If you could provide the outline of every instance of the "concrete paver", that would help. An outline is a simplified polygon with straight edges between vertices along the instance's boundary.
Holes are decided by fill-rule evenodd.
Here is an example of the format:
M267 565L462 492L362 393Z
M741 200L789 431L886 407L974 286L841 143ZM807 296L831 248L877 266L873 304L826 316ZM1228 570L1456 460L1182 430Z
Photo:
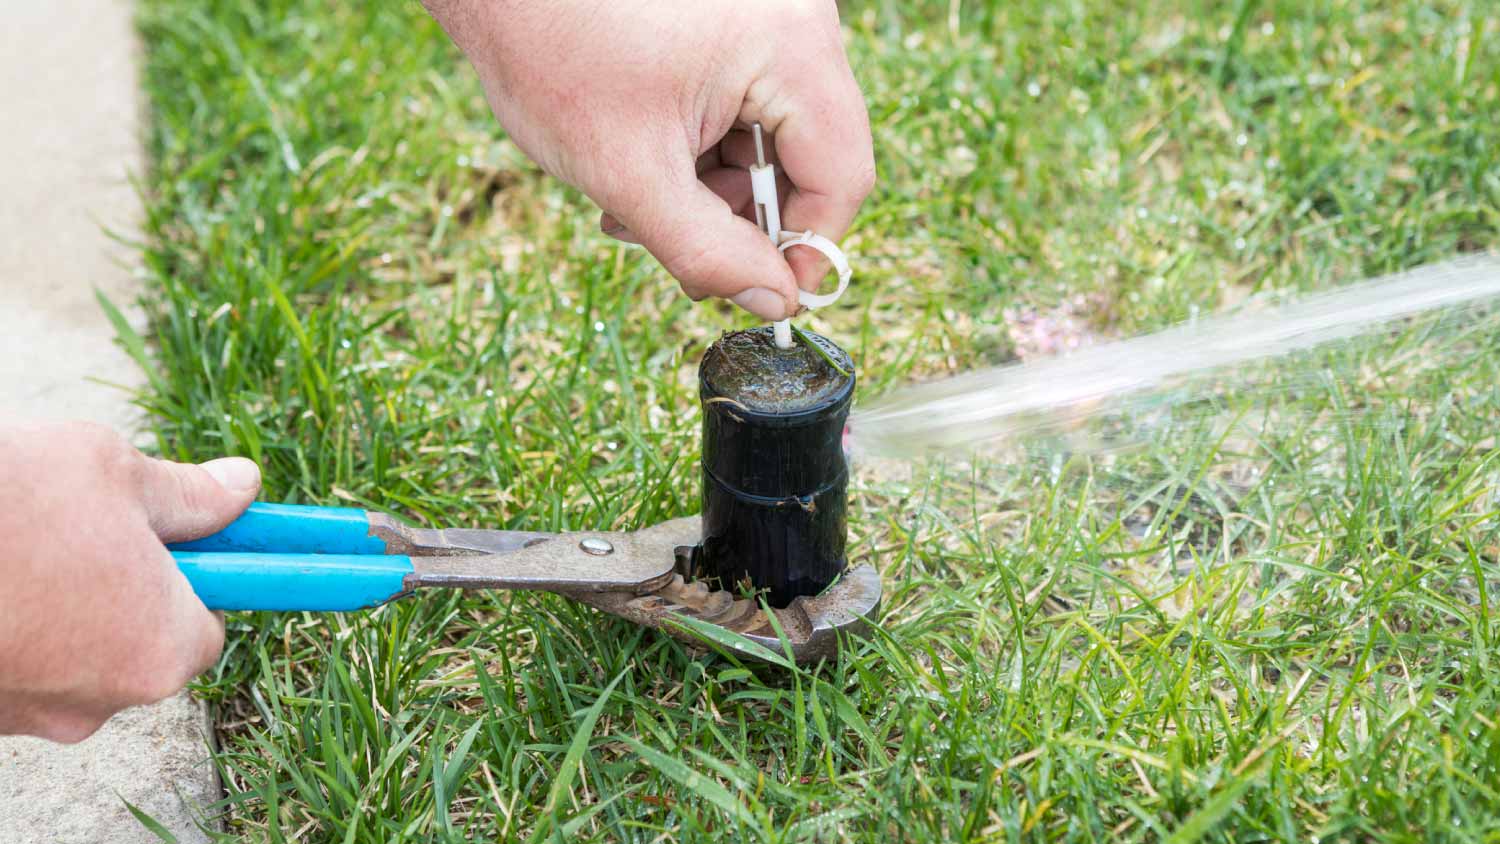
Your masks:
M97 287L123 308L134 298L130 248L108 237L105 229L129 235L138 221L141 207L128 178L142 172L141 111L132 5L126 0L58 0L48 3L8 3L0 33L0 112L7 126L0 134L0 415L91 419L128 431L136 417L121 386L139 385L142 375L112 340L114 332L93 298ZM194 810L219 798L219 784L206 754L211 731L202 705L185 696L120 714L89 740L67 747L27 738L0 738L0 843L107 842L119 844L158 840L126 811L122 797L157 819L184 843L209 840L194 823Z
M158 838L133 817L124 803L128 801L162 824L184 844L211 840L193 821L203 808L219 798L219 784L206 757L208 725L202 704L183 693L161 703L116 714L98 733L78 745L64 746L29 737L0 738L0 839L10 844L66 842L109 844L159 842Z

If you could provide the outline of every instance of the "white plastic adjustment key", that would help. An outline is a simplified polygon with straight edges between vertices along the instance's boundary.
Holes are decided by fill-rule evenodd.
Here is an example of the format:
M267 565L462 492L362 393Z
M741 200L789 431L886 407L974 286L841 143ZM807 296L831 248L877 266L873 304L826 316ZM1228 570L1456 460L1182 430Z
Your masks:
M766 161L761 123L755 122L752 127L757 163L749 168L757 225L769 238L773 246L779 244L781 229L775 173L775 168ZM773 334L775 345L782 349L790 349L793 345L792 327L788 319L773 321Z
M783 252L794 246L803 246L811 248L823 254L832 264L837 274L839 282L836 290L831 293L824 294L803 290L799 291L799 303L809 309L825 307L834 303L845 293L852 277L852 270L845 254L832 240L810 231L799 233L784 230L780 234L778 249Z
M779 244L779 236L781 223L777 198L775 172L771 165L757 165L749 167L752 183L752 193L758 224L770 238L774 244Z
M825 294L799 290L798 301L803 308L814 309L831 305L841 297L848 287L852 272L846 256L834 242L809 230L802 233L781 230L779 208L774 167L766 162L762 127L758 122L751 125L757 162L749 168L757 224L782 253L792 246L805 246L817 250L831 261L839 277L838 287L833 293ZM773 337L777 348L788 349L793 346L793 335L790 319L773 321Z

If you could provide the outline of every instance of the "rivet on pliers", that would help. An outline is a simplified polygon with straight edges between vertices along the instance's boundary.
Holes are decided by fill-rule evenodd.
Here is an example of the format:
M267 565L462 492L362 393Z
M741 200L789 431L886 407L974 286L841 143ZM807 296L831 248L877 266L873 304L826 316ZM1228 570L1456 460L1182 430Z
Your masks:
M614 549L613 545L606 540L596 537L586 537L579 542L579 548L588 554L595 556L605 556L613 553Z

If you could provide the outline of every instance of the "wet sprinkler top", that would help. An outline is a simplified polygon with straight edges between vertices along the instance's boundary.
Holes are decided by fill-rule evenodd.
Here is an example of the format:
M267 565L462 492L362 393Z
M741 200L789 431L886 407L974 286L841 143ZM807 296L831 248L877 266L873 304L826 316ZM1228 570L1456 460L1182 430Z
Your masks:
M792 414L825 405L847 391L854 374L853 364L845 352L822 336L809 333L796 337L791 349L777 348L769 326L724 334L708 349L700 373L712 393L739 403L755 413Z

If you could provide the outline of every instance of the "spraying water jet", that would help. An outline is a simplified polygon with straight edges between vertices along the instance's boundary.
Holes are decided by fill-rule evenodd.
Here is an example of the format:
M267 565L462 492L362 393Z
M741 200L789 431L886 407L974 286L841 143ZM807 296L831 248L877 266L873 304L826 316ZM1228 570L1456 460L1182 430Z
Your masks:
M1089 419L1117 409L1122 399L1156 394L1203 375L1282 356L1375 331L1395 321L1438 310L1476 304L1500 296L1500 256L1481 254L1421 267L1313 294L1281 305L1214 316L1129 339L1087 347L1069 355L973 372L942 381L900 389L850 414L851 447L857 454L909 458L932 452L971 449L982 444L1064 432Z

